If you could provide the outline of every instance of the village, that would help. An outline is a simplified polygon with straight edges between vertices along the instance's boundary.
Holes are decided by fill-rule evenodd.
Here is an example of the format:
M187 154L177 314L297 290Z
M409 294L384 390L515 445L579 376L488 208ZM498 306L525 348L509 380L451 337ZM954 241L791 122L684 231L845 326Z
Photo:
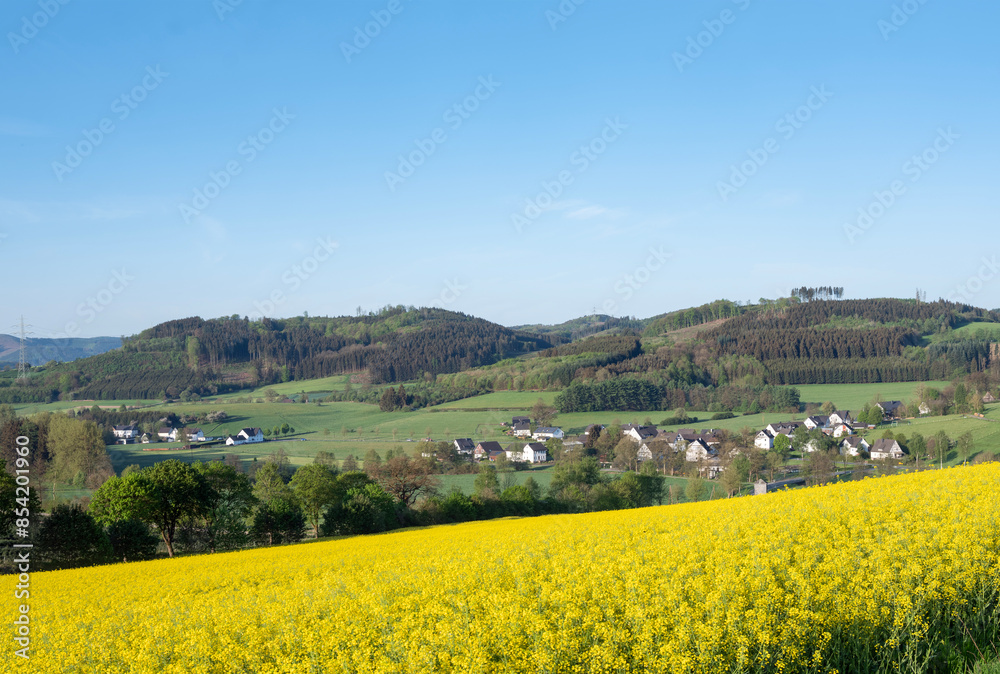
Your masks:
M810 453L821 449L820 436L838 440L836 447L840 455L875 460L900 460L906 453L895 439L881 438L869 443L858 431L875 429L880 423L895 423L904 407L902 401L883 401L875 404L864 419L859 419L849 411L833 411L827 415L812 415L801 421L773 422L756 432L752 439L753 446L765 452L772 451ZM635 445L635 464L662 458L664 447L675 453L683 452L685 461L698 467L698 472L709 479L718 477L724 466L725 452L732 458L742 453L738 442L725 442L733 438L733 433L715 428L699 429L662 430L653 425L631 423L620 426L621 439L630 439ZM496 461L502 457L507 461L531 464L545 463L556 459L555 452L569 453L593 445L593 434L599 434L607 429L606 425L590 424L580 436L567 436L561 428L549 426L532 427L530 417L516 415L511 421L507 433L518 440L505 445L498 441L475 442L472 438L456 438L453 443L458 455L477 461ZM607 461L604 468L610 468L613 462ZM724 444L731 445L726 451Z

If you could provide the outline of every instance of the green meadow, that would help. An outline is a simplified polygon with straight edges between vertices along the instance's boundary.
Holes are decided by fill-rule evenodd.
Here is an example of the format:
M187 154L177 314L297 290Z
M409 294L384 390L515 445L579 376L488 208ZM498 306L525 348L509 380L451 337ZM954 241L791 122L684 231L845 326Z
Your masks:
M856 410L878 397L884 400L899 400L905 402L913 400L919 387L924 386L941 389L949 385L948 381L925 381L919 382L870 383L860 384L812 384L795 386L800 392L800 400L804 403L823 403L829 401L834 403L838 409Z

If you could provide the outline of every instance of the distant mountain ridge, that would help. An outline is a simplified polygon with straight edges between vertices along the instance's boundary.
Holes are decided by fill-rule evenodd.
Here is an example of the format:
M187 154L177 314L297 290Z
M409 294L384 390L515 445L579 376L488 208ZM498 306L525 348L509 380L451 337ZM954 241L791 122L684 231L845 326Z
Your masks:
M25 346L26 361L33 366L43 365L51 361L67 362L82 358L101 354L121 347L122 341L120 337L103 336L105 337L52 339L48 338L29 338ZM15 363L19 361L20 340L15 336L0 334L0 363Z

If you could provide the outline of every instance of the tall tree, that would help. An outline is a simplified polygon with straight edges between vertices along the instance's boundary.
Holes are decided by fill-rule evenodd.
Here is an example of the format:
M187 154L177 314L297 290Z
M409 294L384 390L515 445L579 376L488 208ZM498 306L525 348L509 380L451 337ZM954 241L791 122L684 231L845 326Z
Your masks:
M439 481L431 472L429 464L425 461L411 458L405 455L395 456L376 469L372 476L386 492L395 497L403 507L408 508L412 506L420 496L432 493L439 485Z
M210 489L210 498L204 511L198 521L204 532L206 545L211 552L221 549L234 549L242 546L246 543L245 522L256 502L250 480L245 474L222 462L213 461L209 462L196 462L193 466L202 475Z
M297 498L308 521L313 528L314 536L318 538L320 522L323 511L331 505L336 495L336 473L324 464L315 463L298 468L291 479L291 487Z
M46 567L52 569L61 569L103 563L111 557L111 548L105 533L95 520L78 504L60 504L55 507L50 515L43 520L39 531L38 546L46 563Z
M203 475L190 465L175 459L171 459L161 462L136 474L144 477L148 482L148 508L146 512L147 521L156 526L160 533L170 557L174 555L173 541L177 526L182 518L203 516L210 507L214 494Z
M550 426L557 413L556 408L545 403L540 397L531 409L531 416L538 426Z

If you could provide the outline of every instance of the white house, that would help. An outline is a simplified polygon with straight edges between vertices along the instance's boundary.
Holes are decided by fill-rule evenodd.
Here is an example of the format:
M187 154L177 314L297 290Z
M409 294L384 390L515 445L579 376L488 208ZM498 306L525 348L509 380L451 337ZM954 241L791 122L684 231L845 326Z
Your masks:
M863 451L867 452L870 448L870 444L865 439L858 436L849 436L841 444L842 453L851 456L856 456Z
M531 435L530 424L527 422L520 421L513 425L513 435L517 437L527 437Z
M755 437L754 444L757 448L768 450L773 448L774 435L766 429L757 433Z
M136 439L140 433L138 426L134 424L128 425L117 425L113 426L113 432L117 440L118 439L122 439L128 441Z
M809 430L813 430L817 428L826 428L830 422L830 417L823 415L809 416L803 423Z
M170 442L176 442L179 436L179 431L177 428L169 427L159 428L157 435L161 441Z
M802 450L810 453L819 450L819 443L815 438L811 438L805 442L802 447Z
M696 439L688 444L686 452L686 461L695 462L717 456L718 452L700 439Z
M226 445L238 445L264 442L263 433L260 428L255 427L251 428L243 428L234 436L227 437L226 441Z
M779 433L790 435L796 431L799 427L803 425L803 422L793 421L787 422L779 422L770 424L766 427L768 431L770 431L772 435L776 435Z
M648 426L629 424L623 427L623 437L628 437L640 444L653 437L657 436L659 432L655 426Z
M151 441L149 434L145 433L141 436L140 441L143 443L150 443Z
M848 436L854 434L854 430L852 426L845 424L841 423L834 427L832 434L834 438L839 438L846 435Z
M564 438L564 433L560 428L554 427L537 427L532 437L537 440L546 440L551 438L562 439Z
M869 449L870 456L873 460L888 459L901 459L904 455L901 447L897 441L893 439L878 439Z
M520 460L529 463L540 463L548 461L548 457L546 447L541 443L527 443L522 450Z
M852 424L854 420L849 411L834 411L829 417L829 425L835 426L841 424Z
M931 407L925 402L920 402L918 410L920 415L928 415L931 411ZM985 397L983 400L985 401Z
M643 443L637 451L637 460L641 462L643 461L652 460L653 456L652 451L647 443Z
M475 444L471 438L460 438L454 440L454 445L458 454L464 456L472 456L475 449Z

